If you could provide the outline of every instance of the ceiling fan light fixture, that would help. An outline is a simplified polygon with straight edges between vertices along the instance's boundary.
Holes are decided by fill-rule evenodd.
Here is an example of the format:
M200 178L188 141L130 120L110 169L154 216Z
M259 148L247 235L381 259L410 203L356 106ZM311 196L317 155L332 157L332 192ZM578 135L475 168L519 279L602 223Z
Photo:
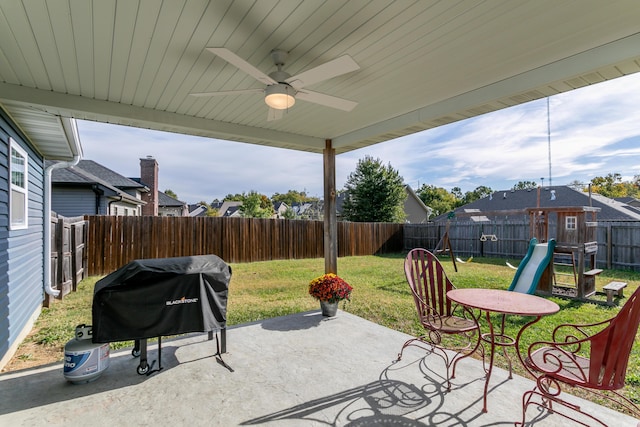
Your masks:
M265 92L265 103L270 107L274 109L283 110L292 107L295 103L295 96L296 91L290 86L288 84L278 83L266 87Z

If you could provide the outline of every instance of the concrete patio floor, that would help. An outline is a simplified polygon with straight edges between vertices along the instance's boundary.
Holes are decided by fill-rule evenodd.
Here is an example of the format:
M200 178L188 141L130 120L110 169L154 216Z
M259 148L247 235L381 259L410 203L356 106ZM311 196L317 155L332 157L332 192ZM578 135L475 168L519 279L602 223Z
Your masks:
M288 426L510 426L521 417L521 394L534 383L516 375L510 381L505 370L495 369L491 380L487 414L481 411L484 379L481 361L468 358L460 362L450 393L445 393L444 366L441 358L414 347L406 349L402 362L394 363L397 353L408 336L342 311L334 318L323 318L317 310L232 327L227 330L227 353L222 357L233 373L215 359L215 341L207 341L207 334L196 334L162 343L162 370L147 376L137 375L138 360L131 357L130 350L112 352L109 368L94 382L74 385L64 380L61 363L43 367L0 375L0 426L117 426L126 425L149 426L181 425L200 426L238 426L243 425ZM633 418L581 400L584 410L598 415L611 426L636 426ZM529 426L566 426L572 424L560 415L542 413L532 406L528 412ZM149 345L149 361L157 358L157 344Z

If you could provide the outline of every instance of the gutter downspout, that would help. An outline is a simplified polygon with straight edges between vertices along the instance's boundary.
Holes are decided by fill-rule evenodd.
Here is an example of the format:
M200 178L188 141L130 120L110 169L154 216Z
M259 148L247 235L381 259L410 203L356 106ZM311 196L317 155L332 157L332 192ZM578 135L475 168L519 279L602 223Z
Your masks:
M119 199L117 200L111 200L108 204L106 215L113 215L111 211L111 207L113 203L120 202L123 200L123 196L122 195L118 195Z
M104 191L100 189L98 185L94 184L92 187L92 190L95 194L95 215L100 215L100 203L101 197L104 193Z
M58 297L61 291L52 288L51 271L51 192L52 194L51 184L52 170L76 166L82 157L82 148L80 144L79 136L75 119L60 117L61 123L67 136L67 140L73 144L71 148L74 155L72 161L64 161L53 164L45 169L44 184L44 211L45 215L44 230L44 290L49 296Z

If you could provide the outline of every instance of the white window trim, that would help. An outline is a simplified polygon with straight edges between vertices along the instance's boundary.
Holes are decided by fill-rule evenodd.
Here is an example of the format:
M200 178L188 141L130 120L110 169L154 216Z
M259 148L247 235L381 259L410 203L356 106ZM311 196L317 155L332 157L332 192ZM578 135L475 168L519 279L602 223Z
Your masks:
M28 166L29 158L26 152L14 139L10 137L9 166L9 181L10 185L9 198L9 204L10 230L16 230L28 228L29 213L28 206L29 193L28 189L29 179L29 175ZM13 149L25 158L24 171L24 188L13 184L12 175L13 164L11 157L11 149ZM24 221L15 224L12 214L12 207L14 202L13 197L13 192L16 191L24 194L24 210L25 216Z
M565 229L570 230L576 230L577 228L577 217L575 216L567 216L565 220Z

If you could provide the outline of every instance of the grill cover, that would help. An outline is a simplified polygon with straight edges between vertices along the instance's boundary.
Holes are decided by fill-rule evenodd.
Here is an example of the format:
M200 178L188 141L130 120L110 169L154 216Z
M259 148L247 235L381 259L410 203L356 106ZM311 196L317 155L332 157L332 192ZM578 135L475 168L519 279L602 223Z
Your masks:
M206 332L224 328L226 324L226 311L231 268L221 259L214 255L134 260L100 280L95 284L92 310L93 342L98 343L143 339L192 332Z

